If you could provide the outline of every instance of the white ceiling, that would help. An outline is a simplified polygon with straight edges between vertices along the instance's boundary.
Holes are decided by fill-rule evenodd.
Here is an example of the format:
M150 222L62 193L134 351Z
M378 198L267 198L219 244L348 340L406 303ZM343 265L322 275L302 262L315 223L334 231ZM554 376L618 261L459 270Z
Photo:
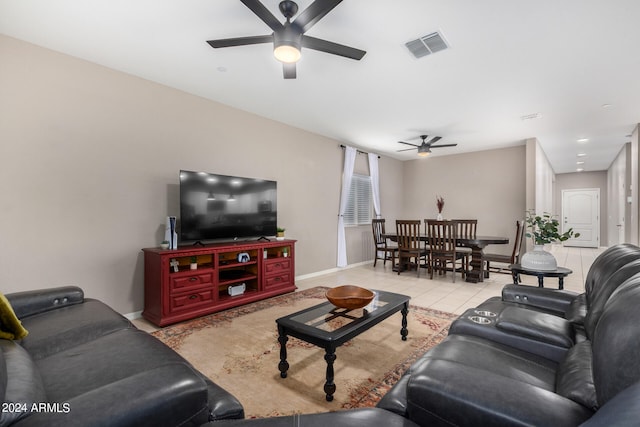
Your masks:
M213 50L205 40L267 34L272 31L238 0L0 0L0 33L84 59L373 151L403 160L416 158L415 152L396 153L404 147L396 141L418 142L420 134L441 135L441 143L459 143L457 147L434 150L434 156L518 145L531 137L537 137L557 173L575 172L578 151L586 153L584 170L606 170L640 120L640 56L637 51L640 40L640 1L636 0L439 0L345 0L306 33L368 51L360 62L311 50L303 50L296 80L283 80L281 64L273 58L271 46L266 44ZM416 60L404 46L405 42L439 30L452 47L447 50ZM279 0L262 0L269 10L280 19ZM521 116L539 113L541 117L522 121ZM299 0L300 12L313 1Z

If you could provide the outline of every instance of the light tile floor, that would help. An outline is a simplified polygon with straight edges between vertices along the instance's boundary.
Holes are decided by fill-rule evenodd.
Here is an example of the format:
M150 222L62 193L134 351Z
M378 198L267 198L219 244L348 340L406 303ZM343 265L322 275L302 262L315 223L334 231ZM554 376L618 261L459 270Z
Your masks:
M426 270L422 270L419 279L414 270L398 274L392 271L390 261L385 267L379 259L377 266L373 268L373 263L345 269L315 277L296 281L299 290L320 286L333 287L348 284L352 284L371 289L384 290L412 296L411 304L453 313L460 314L469 308L475 307L490 297L499 296L504 285L512 282L510 274L493 273L481 283L466 283L457 272L455 284L450 271L445 276L435 276L431 281ZM570 269L574 272L564 279L564 289L580 293L584 291L584 280L593 260L606 248L570 248L554 245L550 248L559 265ZM141 318L132 321L138 328L150 332L158 328ZM522 275L522 284L537 286L537 277ZM557 288L557 279L546 278L544 287Z

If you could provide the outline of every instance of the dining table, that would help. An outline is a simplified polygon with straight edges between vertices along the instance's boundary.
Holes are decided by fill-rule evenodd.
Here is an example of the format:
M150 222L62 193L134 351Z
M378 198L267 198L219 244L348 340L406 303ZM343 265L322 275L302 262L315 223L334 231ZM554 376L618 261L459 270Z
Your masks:
M461 246L467 247L471 249L470 269L466 273L466 281L473 283L483 282L484 276L484 262L483 258L484 252L484 248L489 245L498 244L508 244L510 239L506 237L479 235L472 238L457 238L456 242ZM389 232L382 235L383 237L393 241L397 241L397 234L394 232ZM420 240L424 242L428 242L428 236L424 235L420 235Z

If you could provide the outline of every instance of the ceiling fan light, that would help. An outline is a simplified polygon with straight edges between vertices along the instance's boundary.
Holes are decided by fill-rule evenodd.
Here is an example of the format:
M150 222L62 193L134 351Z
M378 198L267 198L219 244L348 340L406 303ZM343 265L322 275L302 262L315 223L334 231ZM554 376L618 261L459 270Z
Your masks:
M429 147L424 144L420 146L419 145L417 152L418 156L422 157L426 157L430 155L431 153L431 151Z
M300 58L301 54L300 50L296 47L292 45L283 44L274 48L274 55L277 60L284 63L293 63L297 62Z

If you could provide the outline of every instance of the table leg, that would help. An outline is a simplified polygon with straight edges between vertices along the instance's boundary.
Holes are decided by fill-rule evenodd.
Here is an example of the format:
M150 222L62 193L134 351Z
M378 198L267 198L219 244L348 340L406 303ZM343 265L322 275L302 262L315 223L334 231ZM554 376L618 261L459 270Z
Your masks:
M517 284L516 285L520 283L519 275L520 274L515 271L512 270L512 274L513 284Z
M483 282L483 251L482 247L476 246L472 246L471 260L470 264L471 268L467 273L466 277L466 281L474 283Z
M324 386L324 391L326 394L326 400L330 402L333 400L333 395L336 391L336 387L334 383L334 372L333 365L336 358L335 352L335 348L326 348L326 353L324 357L327 364L326 375L326 382Z
M287 372L289 368L289 364L286 359L287 357L286 344L288 340L288 336L282 327L278 326L278 331L279 335L278 340L280 344L280 361L278 366L280 373L281 378L287 378Z
M564 285L563 284L563 279L565 279L561 276L560 278L559 276L559 290L563 290Z
M543 283L544 277L543 275L538 275L538 286L539 288L543 288L544 287Z
M407 327L408 323L407 321L408 309L408 302L403 305L402 311L401 309L402 317L402 325L401 332L402 340L405 341L407 340L408 331Z

